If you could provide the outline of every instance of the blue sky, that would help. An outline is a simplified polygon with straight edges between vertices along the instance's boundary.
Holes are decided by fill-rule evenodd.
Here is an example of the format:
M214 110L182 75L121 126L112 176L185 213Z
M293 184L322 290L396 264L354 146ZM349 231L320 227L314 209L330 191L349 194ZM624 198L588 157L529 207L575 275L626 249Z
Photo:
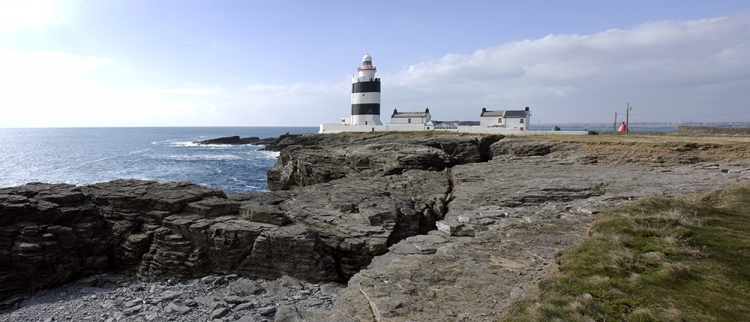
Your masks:
M383 83L381 108L385 122L391 110L417 111L429 106L435 120L477 120L482 106L490 110L532 108L532 123L611 122L614 112L623 113L627 102L633 107L631 122L683 122L750 121L750 13L748 1L346 1L106 1L0 0L0 127L139 126L314 126L320 123L335 123L350 112L350 79L364 54L370 53Z

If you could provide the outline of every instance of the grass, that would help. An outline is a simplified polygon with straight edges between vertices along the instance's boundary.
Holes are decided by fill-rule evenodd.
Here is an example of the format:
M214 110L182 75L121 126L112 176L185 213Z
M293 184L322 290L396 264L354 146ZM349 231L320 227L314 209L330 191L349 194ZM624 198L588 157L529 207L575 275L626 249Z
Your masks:
M704 194L674 199L656 198L646 199L618 209L598 215L581 244L562 251L557 258L561 268L558 274L540 282L540 292L537 296L514 304L503 321L750 321L750 184Z
M656 146L674 144L719 144L723 145L730 144L736 144L745 145L750 143L750 135L724 136L717 135L713 136L679 135L668 133L659 134L657 133L651 133L643 134L635 132L628 135L590 135L568 136L557 136L551 135L538 137L538 138L551 141L612 144L621 144L625 145L629 144L638 145L643 144Z

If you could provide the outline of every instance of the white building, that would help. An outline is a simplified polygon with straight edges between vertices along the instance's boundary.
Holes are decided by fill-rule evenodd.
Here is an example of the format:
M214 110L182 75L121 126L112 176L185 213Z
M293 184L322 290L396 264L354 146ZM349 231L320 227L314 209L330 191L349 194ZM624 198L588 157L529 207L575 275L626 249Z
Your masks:
M480 126L487 127L524 130L527 129L530 122L530 111L528 106L523 110L508 110L490 111L483 107L480 116Z
M391 117L391 123L383 124L380 119L381 82L379 78L375 78L376 69L372 64L372 59L371 55L365 55L358 69L358 76L352 78L351 111L351 116L342 118L340 123L328 124L320 124L320 133L361 132L408 131L440 131L481 134L528 135L586 135L588 131L528 131L531 115L528 106L523 110L488 111L483 107L480 116L480 121L433 121L428 108L423 112L399 112L395 108Z
M399 112L395 108L391 117L391 124L428 124L431 120L431 116L428 108L426 108L424 112Z

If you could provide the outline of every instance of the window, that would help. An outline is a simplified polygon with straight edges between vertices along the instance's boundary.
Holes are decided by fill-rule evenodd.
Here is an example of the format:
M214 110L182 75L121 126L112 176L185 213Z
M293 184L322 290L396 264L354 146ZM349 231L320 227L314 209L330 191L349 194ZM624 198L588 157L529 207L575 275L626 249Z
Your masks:
M502 124L502 118L498 118L497 122L498 124Z
M408 123L411 123L411 118L408 118Z
M519 123L522 124L524 123L524 119L523 118L519 120Z

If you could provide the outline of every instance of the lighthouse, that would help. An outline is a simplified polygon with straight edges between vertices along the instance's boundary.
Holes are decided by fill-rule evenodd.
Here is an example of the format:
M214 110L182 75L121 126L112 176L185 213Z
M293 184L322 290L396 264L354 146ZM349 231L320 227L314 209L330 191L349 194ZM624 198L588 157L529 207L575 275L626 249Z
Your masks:
M361 66L358 69L358 75L352 79L351 117L351 125L382 125L380 118L380 98L381 86L380 79L375 77L376 69L372 64L372 57L368 54L363 57Z

